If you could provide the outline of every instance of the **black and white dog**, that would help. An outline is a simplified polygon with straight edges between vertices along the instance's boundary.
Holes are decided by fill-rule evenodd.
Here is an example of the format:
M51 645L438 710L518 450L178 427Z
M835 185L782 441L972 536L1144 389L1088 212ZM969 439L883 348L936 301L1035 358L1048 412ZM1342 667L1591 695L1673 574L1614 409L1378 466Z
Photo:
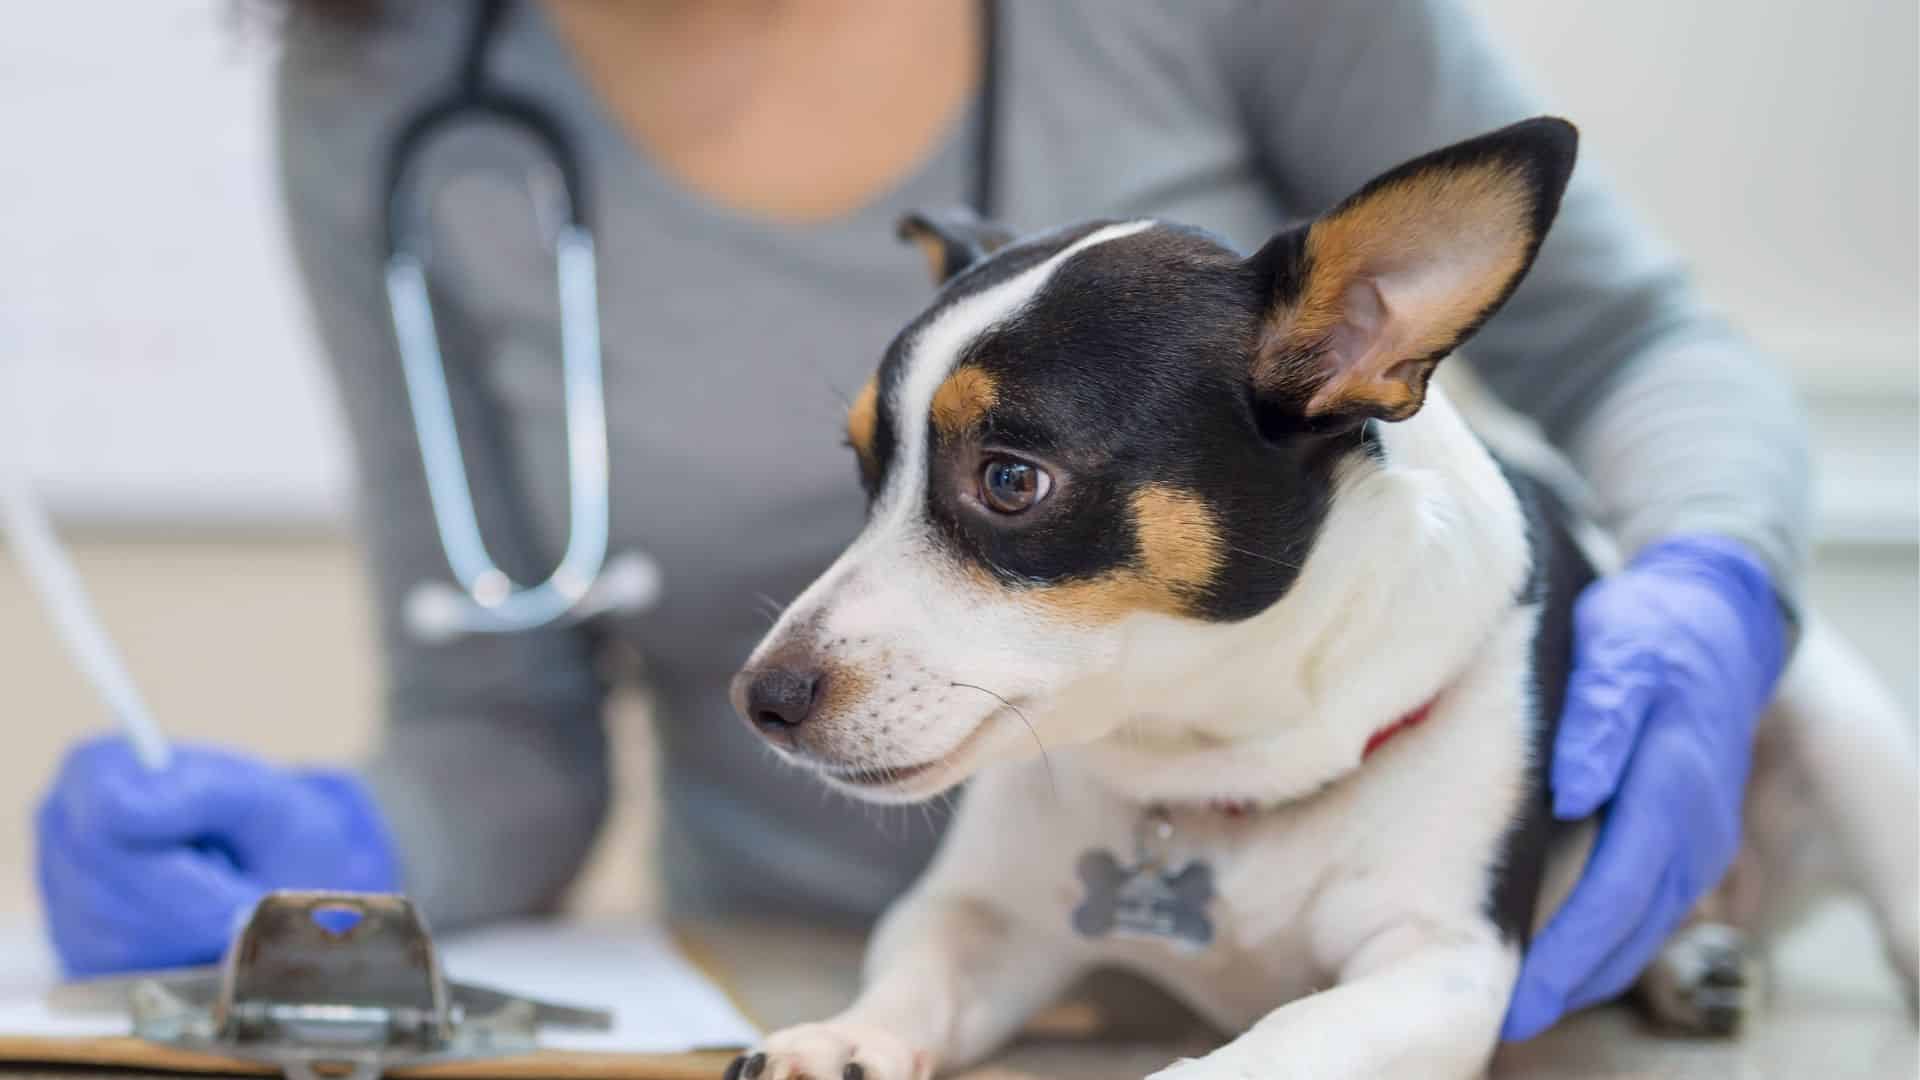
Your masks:
M841 1017L775 1033L731 1075L906 1080L982 1058L1088 968L1114 965L1148 974L1237 1038L1207 1057L1171 1065L1160 1078L1474 1076L1493 1052L1525 939L1585 862L1584 839L1551 845L1544 763L1569 661L1571 602L1596 569L1560 502L1491 452L1429 376L1517 287L1553 218L1576 155L1572 126L1540 118L1453 146L1386 173L1326 215L1243 258L1201 233L1148 220L1089 224L1019 241L969 217L915 217L904 224L946 281L934 304L897 337L847 422L872 510L859 538L787 611L735 681L735 703L782 754L860 798L902 803L971 782L934 866L875 932L861 996ZM1908 729L1856 663L1815 626L1761 729L1742 859L1651 975L1654 1007L1673 1024L1709 1026L1695 993L1718 923L1763 935L1813 886L1839 880L1869 894L1897 965L1910 980L1915 968L1916 770Z

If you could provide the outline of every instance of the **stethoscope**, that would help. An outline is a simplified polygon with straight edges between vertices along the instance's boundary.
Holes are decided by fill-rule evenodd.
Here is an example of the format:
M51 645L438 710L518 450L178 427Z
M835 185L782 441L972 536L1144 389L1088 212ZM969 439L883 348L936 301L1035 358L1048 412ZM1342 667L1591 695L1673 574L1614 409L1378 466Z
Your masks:
M639 551L610 557L609 457L597 290L597 263L580 165L560 123L536 101L488 84L487 60L508 0L481 0L470 28L457 81L451 92L428 103L403 124L389 151L386 169L386 289L438 535L455 583L418 583L406 597L404 616L408 631L424 641L444 641L464 634L516 632L608 614L642 612L658 601L662 577L656 562ZM561 559L544 582L527 587L516 582L494 562L480 528L453 411L427 280L430 230L419 165L425 145L459 125L477 120L520 132L545 160L526 177L537 220L549 233L558 295L569 497L569 534ZM988 217L995 169L999 45L996 0L982 0L982 106L976 133L970 195L974 210Z

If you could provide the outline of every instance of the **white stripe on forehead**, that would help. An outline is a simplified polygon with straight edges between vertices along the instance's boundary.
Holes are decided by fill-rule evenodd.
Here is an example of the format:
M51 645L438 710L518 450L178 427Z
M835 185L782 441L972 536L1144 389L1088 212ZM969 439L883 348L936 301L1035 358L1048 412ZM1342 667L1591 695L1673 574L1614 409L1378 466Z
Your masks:
M896 381L893 414L896 419L898 449L882 499L886 524L891 528L904 523L914 512L924 488L931 400L949 374L962 349L992 327L1013 317L1034 299L1061 265L1077 254L1095 246L1142 232L1154 223L1148 219L1103 227L1085 236L1043 262L997 284L953 303L920 331L909 346L903 375Z

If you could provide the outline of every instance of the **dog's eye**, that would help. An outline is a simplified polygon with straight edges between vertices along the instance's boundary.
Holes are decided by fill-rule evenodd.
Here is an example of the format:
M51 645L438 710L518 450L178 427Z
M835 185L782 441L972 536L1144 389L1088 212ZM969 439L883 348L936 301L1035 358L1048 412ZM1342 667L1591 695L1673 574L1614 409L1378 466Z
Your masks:
M1008 457L992 457L983 464L980 479L980 498L985 505L997 513L1008 515L1018 514L1030 509L1046 497L1052 488L1052 479L1046 471L1028 462Z

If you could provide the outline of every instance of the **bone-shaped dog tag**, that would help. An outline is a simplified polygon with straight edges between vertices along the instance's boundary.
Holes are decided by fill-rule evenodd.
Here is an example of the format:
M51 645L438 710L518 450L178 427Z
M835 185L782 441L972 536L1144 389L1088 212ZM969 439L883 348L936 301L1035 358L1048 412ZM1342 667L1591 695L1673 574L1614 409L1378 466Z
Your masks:
M1157 860L1148 859L1126 866L1109 850L1091 850L1082 855L1076 869L1087 892L1072 914L1072 925L1081 935L1096 939L1112 935L1166 941L1193 949L1205 948L1212 942L1213 928L1206 910L1213 896L1212 869L1204 861L1190 861L1176 872L1167 872Z

